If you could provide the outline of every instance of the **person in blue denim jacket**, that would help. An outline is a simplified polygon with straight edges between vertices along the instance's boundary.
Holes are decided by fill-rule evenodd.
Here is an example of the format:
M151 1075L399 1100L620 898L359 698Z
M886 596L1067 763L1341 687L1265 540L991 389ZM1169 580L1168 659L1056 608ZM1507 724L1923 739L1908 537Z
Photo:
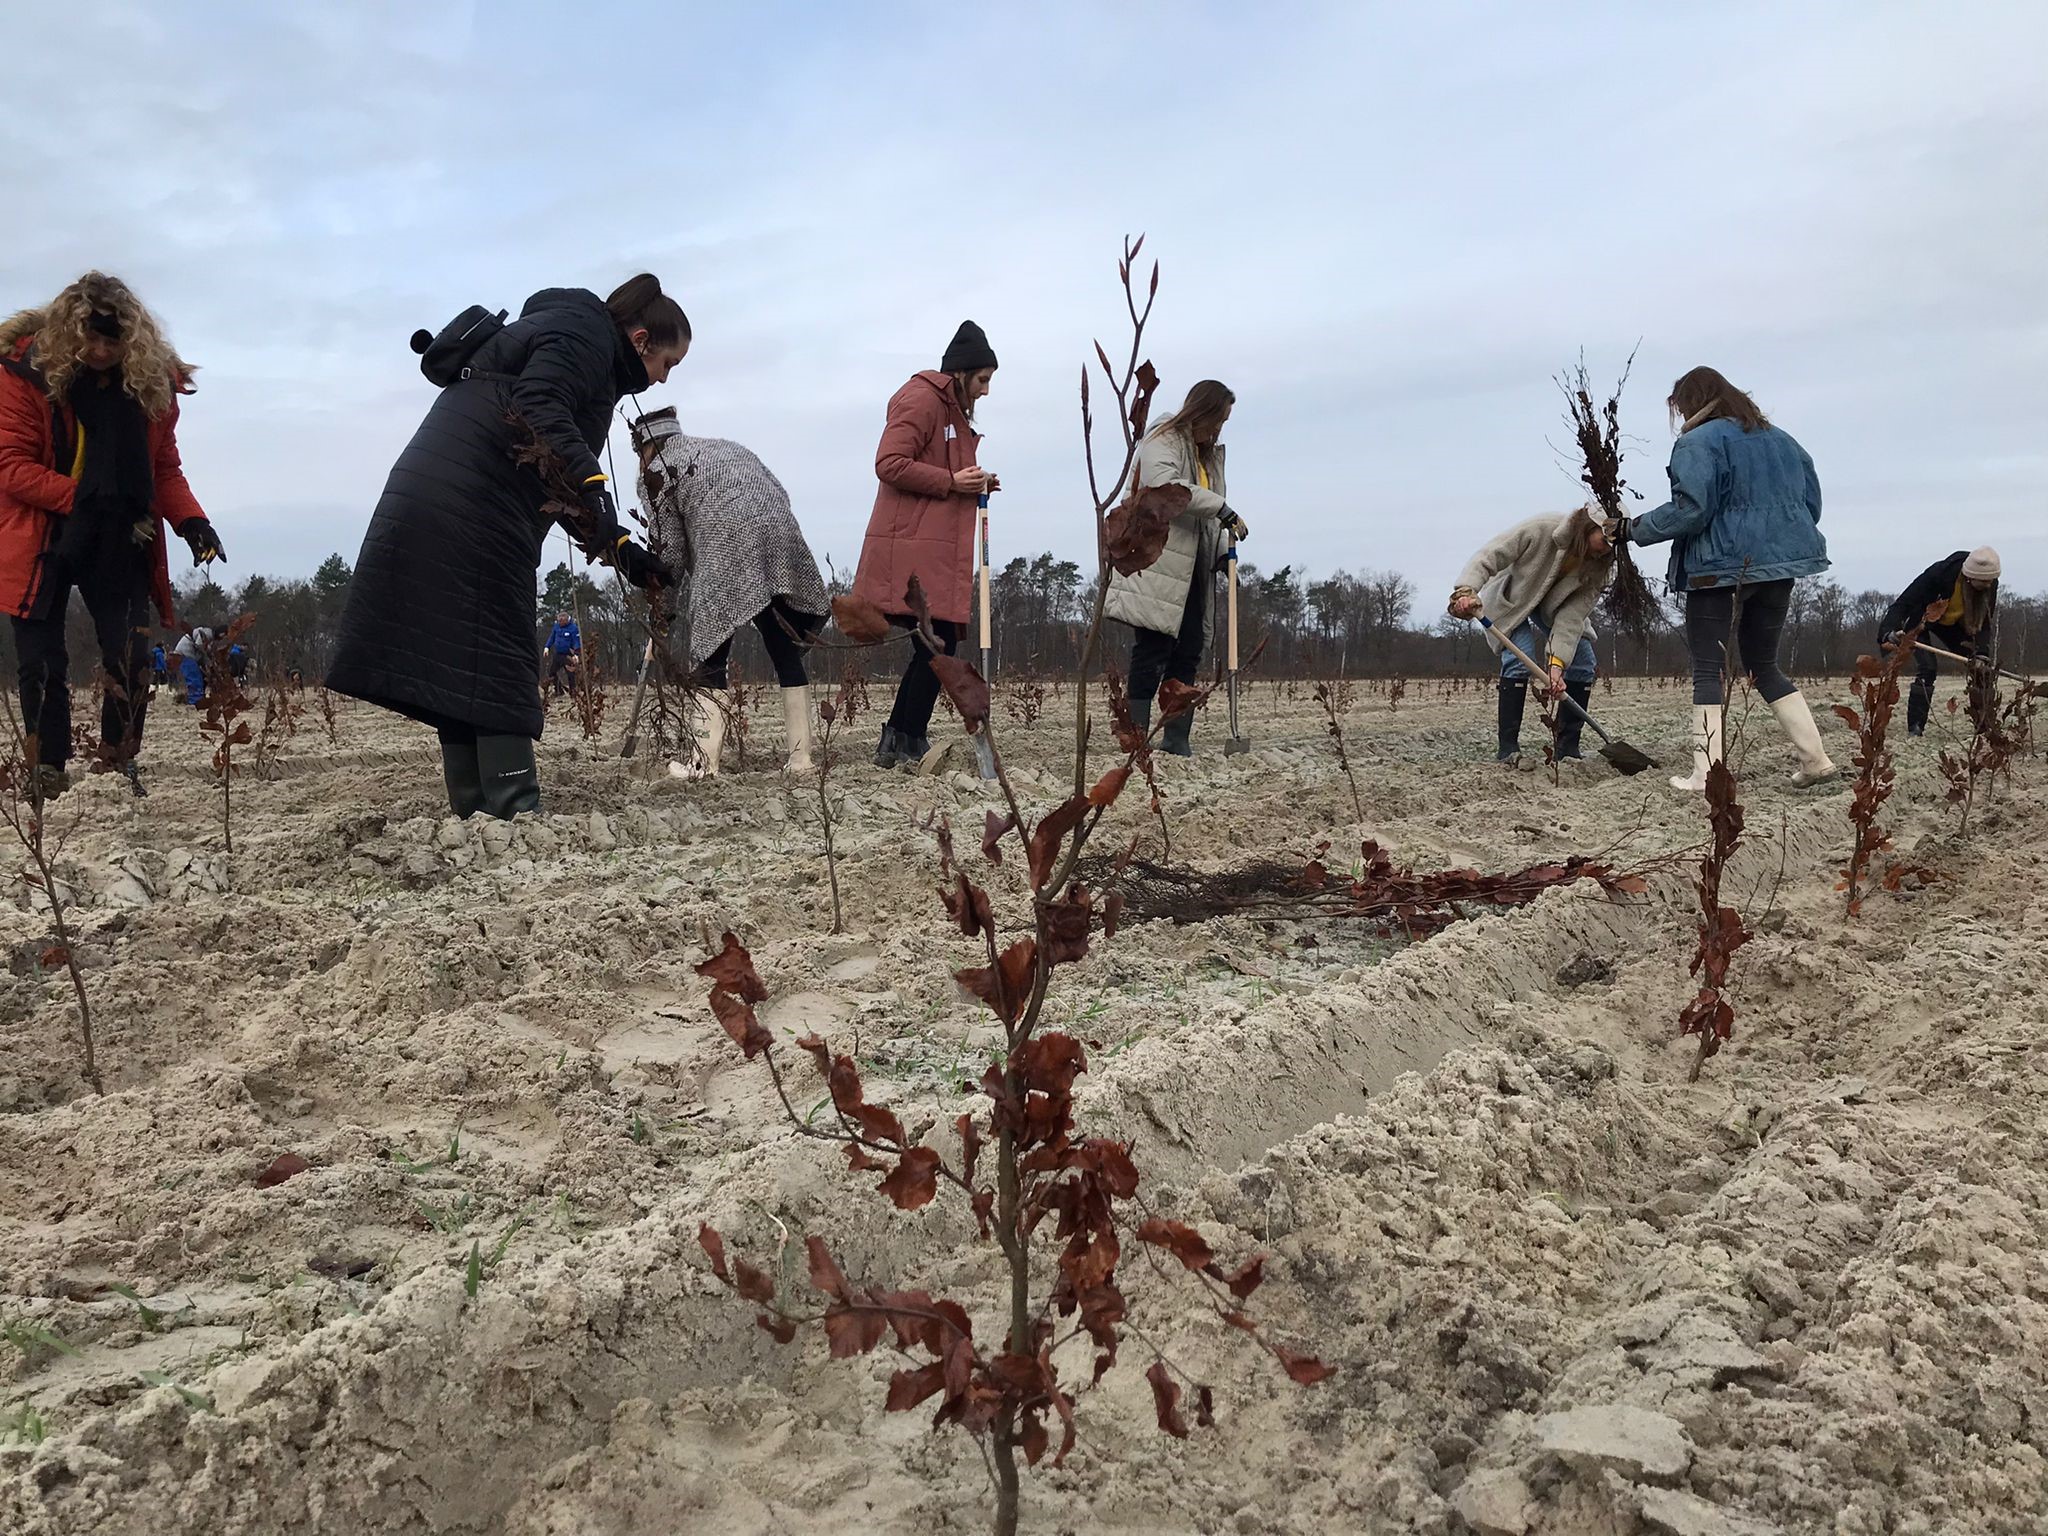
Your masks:
M1626 523L1626 536L1639 544L1672 543L1667 582L1684 597L1686 630L1693 678L1694 758L1692 775L1670 781L1680 791L1702 792L1710 765L1722 755L1724 714L1723 673L1737 664L1725 652L1732 638L1745 673L1770 707L1800 759L1791 783L1801 787L1833 778L1837 770L1823 748L1817 724L1804 698L1777 662L1794 580L1830 566L1820 528L1821 490L1812 459L1791 435L1772 425L1751 397L1710 367L1695 367L1677 380L1666 403L1680 427L1669 465L1672 500Z

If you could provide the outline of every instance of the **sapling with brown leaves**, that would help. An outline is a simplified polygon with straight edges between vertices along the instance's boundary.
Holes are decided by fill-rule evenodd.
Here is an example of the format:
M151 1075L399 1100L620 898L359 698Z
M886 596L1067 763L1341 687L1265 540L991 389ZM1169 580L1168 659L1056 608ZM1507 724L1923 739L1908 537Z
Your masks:
M1854 831L1851 853L1836 890L1846 891L1846 914L1853 918L1861 911L1869 860L1892 846L1891 837L1877 819L1895 787L1895 766L1888 742L1888 729L1899 695L1901 674L1923 629L1917 623L1898 640L1883 661L1868 655L1858 656L1852 688L1858 706L1836 705L1834 711L1856 736L1852 796L1847 815Z
M1695 883L1700 909L1690 973L1699 979L1699 991L1679 1012L1681 1034L1698 1034L1699 1046L1687 1079L1696 1083L1704 1064L1732 1034L1734 1009L1727 996L1727 975L1731 958L1751 937L1741 910L1721 902L1721 888L1726 868L1742 838L1745 815L1731 763L1736 759L1742 733L1736 712L1728 705L1732 680L1729 660L1740 619L1743 595L1737 586L1722 661L1723 686L1722 753L1708 768L1704 794L1710 837Z
M49 823L50 803L39 768L41 747L35 734L25 732L12 695L6 697L9 753L0 763L0 817L23 851L28 865L18 875L29 892L30 907L48 912L52 937L37 954L39 968L47 972L63 965L68 975L76 1008L81 1074L97 1095L106 1092L97 1062L91 1005L76 954L74 939L66 913L66 890L55 871L69 827L52 834Z
M989 684L967 660L944 655L914 578L905 597L941 687L970 733L985 733L1004 812L986 811L979 850L989 864L1020 857L1030 903L1022 934L1006 934L988 892L959 865L949 824L937 822L941 899L952 928L976 942L985 963L956 969L954 981L989 1010L1003 1030L1003 1050L976 1087L986 1104L953 1120L953 1154L913 1139L891 1109L868 1101L857 1062L813 1034L797 1040L825 1078L832 1118L821 1126L797 1112L773 1036L754 1013L770 992L734 934L697 969L712 982L711 1010L746 1057L762 1061L793 1129L840 1146L852 1174L881 1173L875 1190L900 1210L919 1210L946 1190L1003 1256L1007 1296L991 1331L961 1301L848 1276L821 1237L806 1238L809 1284L821 1301L808 1304L784 1292L771 1272L729 1255L724 1236L706 1224L699 1237L716 1277L757 1308L756 1323L785 1344L805 1325L819 1325L834 1358L855 1358L886 1347L904 1360L888 1384L887 1409L903 1412L937 1398L934 1427L959 1426L983 1447L995 1486L991 1530L1013 1536L1020 1517L1019 1463L1061 1465L1077 1441L1075 1405L1117 1362L1131 1328L1119 1268L1128 1251L1144 1254L1156 1273L1190 1276L1221 1320L1270 1353L1292 1380L1308 1386L1332 1374L1329 1366L1276 1340L1243 1307L1263 1279L1263 1255L1227 1267L1194 1227L1160 1216L1144 1199L1132 1144L1079 1133L1072 1088L1088 1062L1081 1040L1040 1026L1057 974L1115 935L1122 899L1099 896L1076 877L1084 849L1149 753L1149 738L1115 708L1122 761L1088 782L1087 676L1094 663L1109 569L1140 570L1157 558L1186 489L1136 491L1113 510L1097 496L1099 591L1077 691L1075 790L1063 803L1035 815L1020 802L990 717ZM1151 1359L1146 1373L1160 1429L1179 1438L1214 1423L1212 1393L1141 1335ZM1127 475L1156 379L1134 351L1117 392ZM1162 720L1201 704L1208 692L1168 682L1158 696ZM880 615L840 598L834 614L850 637L874 630ZM1127 242L1121 269L1135 334L1144 324L1129 277L1139 245ZM1061 1357L1071 1346L1093 1356L1080 1373Z
M819 704L821 725L818 744L818 787L824 848L833 916L832 932L835 936L845 932L836 864L836 852L829 789L829 775L834 764L833 749L835 736L851 726L859 710L859 676L857 666L849 659L836 696Z
M212 763L221 790L224 850L232 856L232 784L240 769L234 760L234 748L252 744L255 735L243 716L254 708L231 664L231 652L256 621L254 614L243 613L201 645L200 659L206 690L200 731L216 743Z
M1347 780L1357 820L1362 825L1365 820L1359 786L1351 765L1338 712L1330 686L1324 682L1316 682L1313 695L1324 712L1326 719L1326 731L1332 741L1337 761Z

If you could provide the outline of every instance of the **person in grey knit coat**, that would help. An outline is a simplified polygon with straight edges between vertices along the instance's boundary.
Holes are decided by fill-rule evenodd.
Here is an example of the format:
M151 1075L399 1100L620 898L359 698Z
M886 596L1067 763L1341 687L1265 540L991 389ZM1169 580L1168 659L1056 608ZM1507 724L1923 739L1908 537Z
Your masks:
M676 589L688 591L679 616L685 620L687 660L705 685L692 710L691 726L700 757L697 765L670 764L678 777L716 776L727 720L728 663L734 634L751 621L764 641L781 687L789 744L787 772L811 770L811 707L804 653L823 626L830 607L820 574L781 484L753 452L729 440L684 436L672 407L635 420L631 431L641 466L640 494L651 518L651 551L666 565Z
M1615 568L1610 525L1588 506L1571 513L1539 515L1514 525L1477 551L1460 575L1447 609L1453 617L1470 619L1483 615L1493 623L1486 640L1500 658L1497 759L1506 765L1517 763L1528 684L1540 681L1552 698L1565 694L1585 709L1596 674L1596 660L1588 628L1592 610ZM1582 715L1566 708L1559 713L1555 752L1560 759L1579 759ZM1536 680L1500 640L1505 633L1527 654L1547 664L1547 677Z

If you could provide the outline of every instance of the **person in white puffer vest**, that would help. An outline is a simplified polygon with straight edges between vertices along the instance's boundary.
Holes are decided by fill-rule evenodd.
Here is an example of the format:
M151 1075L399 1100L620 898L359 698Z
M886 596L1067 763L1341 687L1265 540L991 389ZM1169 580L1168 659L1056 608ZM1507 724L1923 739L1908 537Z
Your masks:
M1136 632L1127 676L1131 715L1141 729L1149 729L1153 701L1165 677L1193 685L1212 629L1210 591L1226 537L1243 540L1249 529L1227 502L1221 434L1235 403L1235 395L1219 381L1203 379L1191 388L1180 410L1154 427L1140 446L1133 472L1137 488L1180 484L1191 492L1187 508L1174 518L1165 547L1152 565L1129 576L1113 572L1106 605L1107 617L1130 624ZM1191 756L1192 710L1167 721L1161 736L1162 749L1176 756Z

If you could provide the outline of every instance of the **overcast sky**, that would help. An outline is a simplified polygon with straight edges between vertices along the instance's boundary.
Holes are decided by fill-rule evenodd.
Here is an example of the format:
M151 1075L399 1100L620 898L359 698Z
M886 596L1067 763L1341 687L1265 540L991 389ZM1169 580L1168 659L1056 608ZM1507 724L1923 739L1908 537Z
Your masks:
M1695 362L1719 366L1807 446L1820 468L1836 575L1852 588L1899 585L1939 553L1994 541L2020 589L2048 588L2048 90L2048 4L2013 4L1085 5L524 3L80 1L8 8L7 232L0 244L0 304L37 304L92 265L129 279L203 372L180 429L190 479L230 547L228 576L305 574L332 549L352 560L388 468L431 401L405 338L475 301L513 308L541 286L610 287L644 267L684 302L697 336L689 359L643 403L677 406L688 431L746 442L786 481L817 556L852 562L873 497L872 455L887 397L972 316L1003 360L982 416L985 464L1001 473L995 555L1091 552L1075 388L1092 340L1126 337L1113 266L1122 234L1144 232L1164 274L1148 348L1171 399L1207 375L1235 388L1229 482L1259 566L1396 567L1416 579L1426 620L1472 547L1513 519L1577 504L1552 375L1581 349L1602 380L1642 341L1624 411L1631 481L1662 500L1670 381Z

